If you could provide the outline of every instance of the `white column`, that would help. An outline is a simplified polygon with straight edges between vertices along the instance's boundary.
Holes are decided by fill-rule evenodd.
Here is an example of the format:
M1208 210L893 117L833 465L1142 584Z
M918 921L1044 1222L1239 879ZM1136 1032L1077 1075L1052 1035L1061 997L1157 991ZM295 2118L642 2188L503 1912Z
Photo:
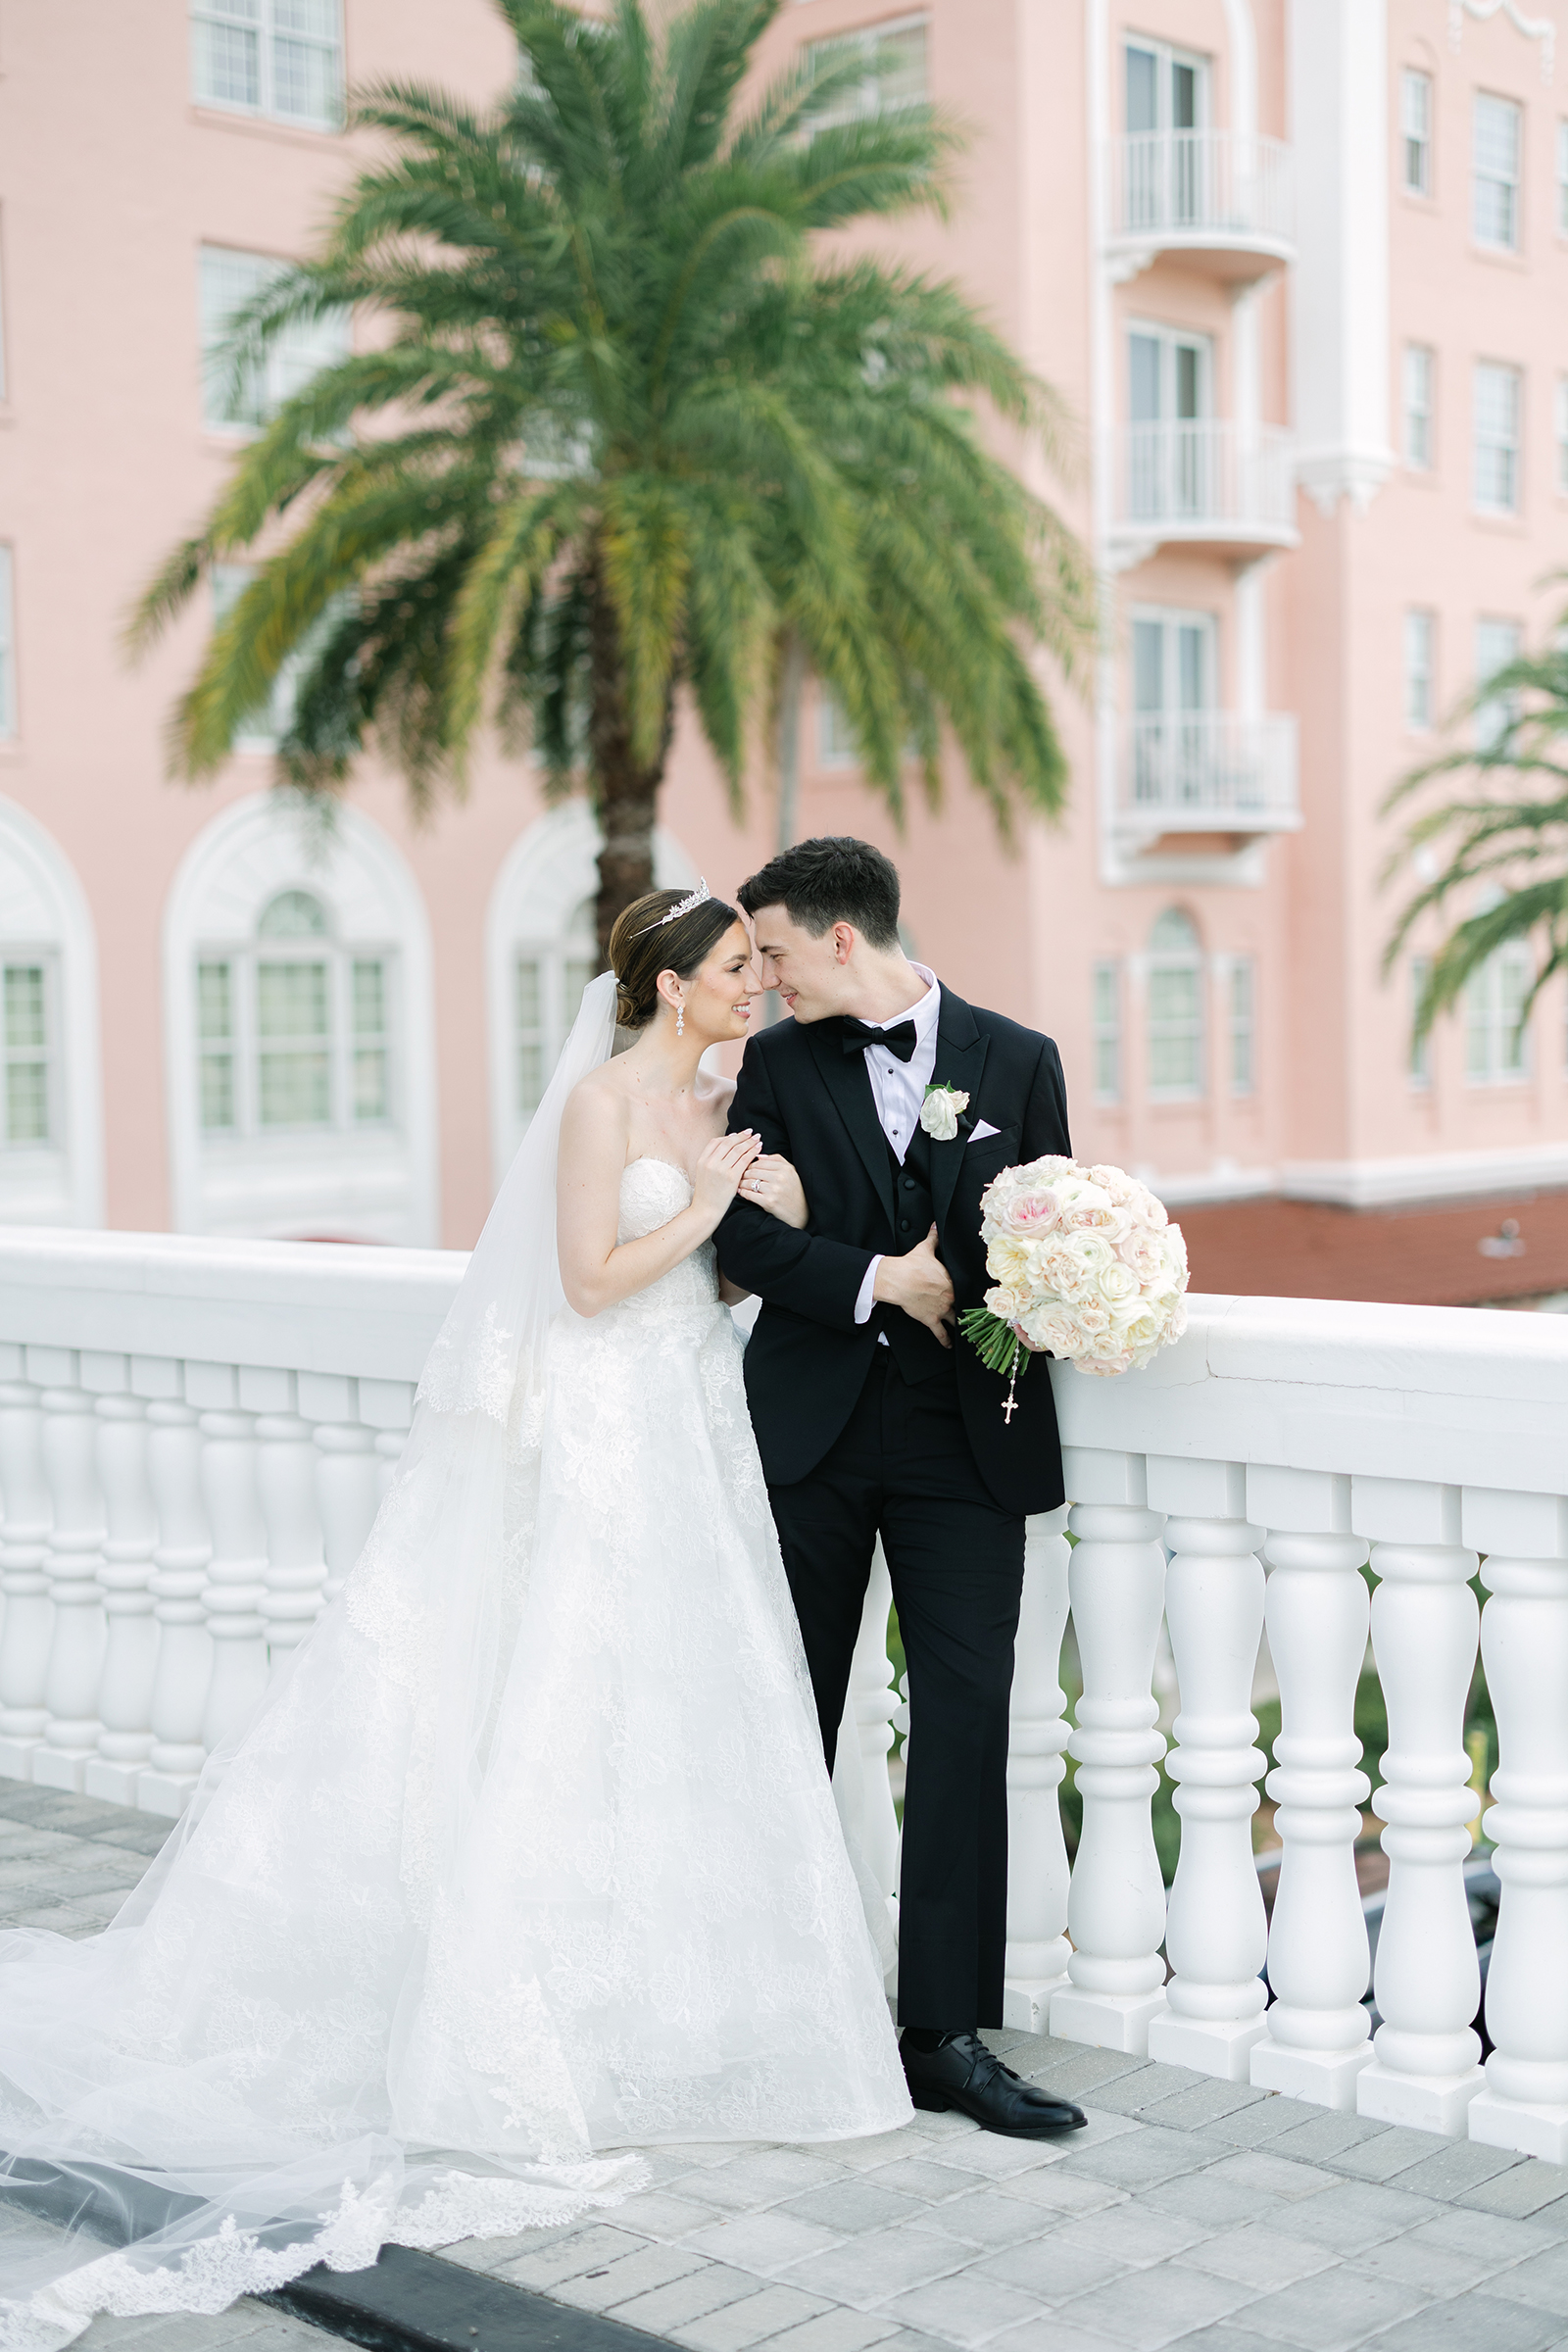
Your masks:
M1274 1821L1284 1846L1268 1943L1268 1974L1273 1999L1249 2066L1250 2082L1331 2108L1353 2108L1356 2077L1371 2059L1369 2016L1362 2002L1370 1972L1369 1946L1353 1853L1369 1786L1354 1730L1355 1693L1366 1649L1369 1600L1361 1570L1367 1543L1350 1532L1350 1481L1328 1473L1251 1466L1248 1475L1248 1516L1268 1528L1265 1625L1281 1694L1282 1729L1266 1788L1278 1807Z
M899 1833L886 1761L893 1742L892 1718L899 1704L886 1642L892 1601L891 1583L880 1541L875 1549L835 1753L834 1793L846 1830L882 1891L895 1922Z
M319 1457L317 1467L317 1493L326 1575L321 1596L328 1603L337 1596L368 1535L376 1513L380 1492L375 1435L360 1421L356 1383L347 1376L299 1373L298 1394L300 1412L314 1424L315 1444Z
M1069 1891L1070 1984L1052 1998L1051 2032L1058 2036L1139 2054L1146 2052L1150 2022L1164 2010L1165 1894L1152 1836L1151 1808L1165 1741L1155 1728L1158 1710L1151 1686L1162 1612L1165 1564L1160 1514L1148 1508L1142 1456L1069 1447L1063 1450L1075 1546L1069 1572L1070 1598L1085 1681L1070 1744L1083 1810L1082 1832Z
M266 1593L267 1539L257 1492L255 1415L237 1408L237 1376L234 1366L189 1363L186 1367L186 1394L201 1409L201 1490L213 1544L205 1595L208 1627L214 1645L213 1667L202 1725L202 1741L208 1750L242 1732L261 1697L268 1672L262 1603Z
M172 1819L184 1809L206 1758L202 1728L212 1675L213 1649L204 1598L212 1547L201 1491L202 1440L197 1409L181 1399L182 1367L159 1358L135 1364L137 1382L152 1398L149 1404L148 1472L159 1527L151 1583L160 1637L151 1706L153 1740L148 1763L138 1779L138 1808Z
M81 1793L87 1761L96 1753L100 1730L99 1697L106 1635L99 1571L105 1531L95 1464L97 1423L93 1398L80 1388L78 1359L74 1350L28 1347L28 1368L43 1388L42 1460L53 1505L47 1568L55 1613L45 1692L48 1721L42 1741L32 1756L32 1778L37 1783Z
M1064 1753L1070 1734L1059 1677L1062 1641L1069 1604L1069 1545L1066 1540L1067 1505L1030 1518L1026 1524L1024 1579L1011 1697L1008 1765L1008 1890L1004 2023L1034 2034L1047 2032L1052 1997L1066 1985L1070 1948L1066 1936L1069 1879L1058 1793L1065 1772Z
M1464 1496L1463 1535L1488 1554L1481 1575L1491 1594L1481 1616L1481 1647L1498 1731L1499 1762L1493 1781L1494 1806L1483 1818L1502 1894L1486 1991L1486 2021L1494 2048L1485 2064L1486 2086L1469 2104L1471 2139L1568 2164L1568 1500L1467 1490Z
M1391 1875L1374 1968L1374 1993L1383 2021L1374 2037L1375 2059L1357 2081L1357 2112L1370 2119L1449 2134L1465 2131L1467 2105L1483 2085L1479 2037L1470 2024L1480 2007L1479 1968L1462 1873L1472 1847L1468 1826L1479 1810L1463 1740L1464 1713L1477 1654L1480 1610L1469 1585L1479 1566L1476 1553L1461 1544L1460 1491L1423 1483L1357 1477L1351 1482L1357 1530L1373 1537L1371 1567L1380 1580L1371 1608L1372 1641L1387 1708L1390 1740L1372 1809L1386 1824L1382 1840Z
M44 1697L54 1615L47 1571L50 1500L42 1464L40 1390L24 1378L24 1349L13 1343L0 1345L0 1500L5 1515L0 1523L0 1591L5 1597L0 1626L0 1777L26 1781L31 1778L31 1759L48 1723Z
M1242 1464L1150 1456L1147 1468L1151 1502L1166 1511L1166 1610L1181 1697L1170 1775L1178 1785L1174 1802L1182 1827L1180 1854L1169 1904L1166 1950L1173 1974L1166 1987L1167 2011L1150 2024L1149 2056L1225 2080L1247 2082L1251 2049L1264 2034L1266 1921L1252 1851L1250 1823L1258 1804L1256 1783L1265 1766L1250 1702L1262 1630L1265 1577L1256 1553L1263 1532L1247 1520L1246 1470Z
M239 1375L241 1402L257 1411L257 1493L266 1529L266 1589L261 1603L270 1660L274 1668L304 1638L321 1611L326 1571L317 1500L318 1458L310 1422L297 1412L296 1377L291 1371L244 1366Z
M97 1397L97 1470L105 1507L106 1534L101 1571L107 1633L99 1705L102 1724L97 1753L86 1765L83 1786L85 1794L109 1802L135 1804L139 1773L149 1759L152 1745L151 1703L159 1637L150 1583L157 1523L146 1468L148 1430L145 1401L129 1393L130 1365L125 1356L82 1355L82 1383Z

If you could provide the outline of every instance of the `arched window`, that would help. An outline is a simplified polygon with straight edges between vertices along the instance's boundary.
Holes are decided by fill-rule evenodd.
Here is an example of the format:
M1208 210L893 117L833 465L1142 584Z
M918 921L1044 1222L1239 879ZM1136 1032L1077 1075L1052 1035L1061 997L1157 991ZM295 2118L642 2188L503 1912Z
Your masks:
M90 913L76 877L55 841L23 809L0 800L0 1217L9 1222L92 1225L102 1222L101 1081L97 1017L96 951Z
M487 959L494 1183L498 1184L528 1126L580 1004L583 990L598 968L595 911L600 833L587 803L572 799L543 815L516 841L497 876L487 915ZM699 876L672 839L661 830L655 837L655 867L659 886L691 889Z
M1157 1101L1191 1100L1201 1096L1204 1084L1204 1045L1202 957L1197 929L1186 913L1175 907L1164 910L1152 926L1150 941L1148 991L1148 1049L1150 1093Z
M359 810L337 809L325 834L283 797L268 794L237 805L199 836L175 881L165 925L175 1227L187 1231L433 1243L436 1239L434 1077L429 946L422 902L399 855Z

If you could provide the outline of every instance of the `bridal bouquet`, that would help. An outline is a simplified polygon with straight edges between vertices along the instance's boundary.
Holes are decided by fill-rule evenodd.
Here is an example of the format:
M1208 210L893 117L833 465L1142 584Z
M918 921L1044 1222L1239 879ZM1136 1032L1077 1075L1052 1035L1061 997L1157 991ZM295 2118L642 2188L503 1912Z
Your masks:
M1063 1156L1050 1156L1001 1171L982 1194L982 1231L993 1287L985 1293L985 1305L962 1314L960 1327L989 1368L1010 1379L1006 1414L1012 1411L1012 1387L1034 1351L1047 1351L1092 1375L1108 1376L1148 1365L1157 1348L1185 1330L1186 1248L1180 1229L1146 1186L1108 1164L1086 1167Z

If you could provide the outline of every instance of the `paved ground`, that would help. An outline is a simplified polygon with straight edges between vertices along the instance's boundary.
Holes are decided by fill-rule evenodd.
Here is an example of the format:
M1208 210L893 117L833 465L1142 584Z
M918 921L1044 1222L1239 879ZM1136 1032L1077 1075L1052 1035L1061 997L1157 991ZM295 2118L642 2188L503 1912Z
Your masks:
M655 2153L652 2188L602 2219L519 2238L449 2248L448 2260L703 2352L1568 2352L1568 2169L1329 2113L1184 2072L1047 2039L997 2035L1010 2062L1088 2107L1091 2129L1046 2146L994 2139L956 2117L928 2116L886 2139L815 2148L703 2146ZM87 1933L134 1876L158 1828L113 1809L0 1782L0 1920L23 1917ZM141 2341L149 2352L311 2352L325 2340L317 2330L249 2304L216 2321L99 2322L79 2342L89 2352Z

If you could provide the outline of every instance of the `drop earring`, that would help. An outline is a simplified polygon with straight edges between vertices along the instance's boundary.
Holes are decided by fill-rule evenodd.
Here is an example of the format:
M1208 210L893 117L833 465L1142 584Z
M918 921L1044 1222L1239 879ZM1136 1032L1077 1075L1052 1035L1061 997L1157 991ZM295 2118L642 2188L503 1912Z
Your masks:
M678 1038L682 1037L684 1032L684 1011L683 1004L677 1004L677 1017L676 1034Z

